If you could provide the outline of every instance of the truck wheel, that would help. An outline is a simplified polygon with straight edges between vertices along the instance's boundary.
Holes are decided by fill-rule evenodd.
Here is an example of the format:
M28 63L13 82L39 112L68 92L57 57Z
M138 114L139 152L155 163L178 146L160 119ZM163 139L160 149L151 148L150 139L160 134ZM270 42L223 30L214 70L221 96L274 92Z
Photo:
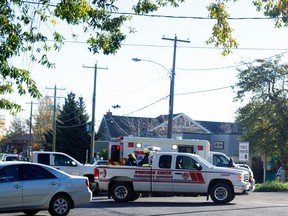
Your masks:
M213 203L220 204L224 204L229 202L233 200L234 199L234 195L230 186L224 183L216 183L211 189L210 193L211 199L215 202Z
M111 195L115 202L121 203L126 202L131 200L133 195L132 195L133 193L130 185L124 182L118 182L114 184L111 191L112 191Z
M57 196L53 197L50 203L48 211L52 216L64 216L68 215L69 212L71 207L71 202L69 198L65 195L61 195L61 194L59 195L55 195Z
M132 193L132 195L130 197L129 201L133 201L137 200L140 196L140 194L138 193Z

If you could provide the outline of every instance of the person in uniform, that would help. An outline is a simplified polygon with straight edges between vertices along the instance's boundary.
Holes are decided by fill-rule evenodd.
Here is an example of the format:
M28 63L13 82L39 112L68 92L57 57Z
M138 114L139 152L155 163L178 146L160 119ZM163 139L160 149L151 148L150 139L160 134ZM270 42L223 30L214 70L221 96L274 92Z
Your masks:
M142 159L138 164L138 166L143 166L145 164L149 164L149 153L148 149L144 149L144 157Z
M130 166L137 166L136 158L134 154L132 153L131 152L128 156L128 158L125 163L125 165Z

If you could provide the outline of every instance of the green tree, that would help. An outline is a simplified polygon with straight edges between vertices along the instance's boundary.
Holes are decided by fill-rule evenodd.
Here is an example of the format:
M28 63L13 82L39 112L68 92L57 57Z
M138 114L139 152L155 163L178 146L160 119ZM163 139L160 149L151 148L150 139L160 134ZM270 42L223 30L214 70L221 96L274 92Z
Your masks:
M283 169L287 170L288 131L288 124L287 126L288 117L287 84L288 64L280 64L281 58L280 56L272 59L257 60L255 63L249 63L245 69L239 69L237 88L239 88L237 92L236 100L241 100L245 99L249 101L244 107L238 109L237 114L236 121L240 123L242 127L243 139L251 143L251 150L265 156L280 155Z
M19 95L29 94L34 98L40 98L41 95L37 88L35 81L30 76L30 72L26 69L14 67L10 60L14 57L18 57L24 54L29 57L31 61L36 62L49 68L56 66L48 60L48 52L53 49L59 51L64 43L64 37L52 27L61 20L71 26L79 26L83 28L83 32L87 34L88 49L94 54L101 52L108 55L116 53L121 47L122 42L126 39L126 35L123 28L125 21L130 20L132 16L117 14L119 1L111 0L95 0L91 1L83 0L58 0L54 1L48 0L31 1L13 0L1 0L0 9L0 49L1 53L0 58L0 72L1 76L0 91L0 95L10 94L17 91ZM217 47L223 47L223 55L229 54L232 48L236 48L237 44L236 40L233 36L233 30L229 25L228 21L229 15L227 11L227 4L237 0L225 0L217 1L207 6L209 17L215 19L215 24L212 29L212 35L207 41L208 44L213 44ZM263 11L265 16L275 18L277 27L288 26L287 13L287 0L281 0L277 1L255 0L252 1L259 11ZM157 11L161 7L171 6L176 7L185 0L138 0L132 8L136 14L146 14ZM20 111L21 107L18 103L1 96L0 101L0 109L5 109L9 110L13 113ZM50 29L45 33L40 31L39 26L46 26ZM134 32L134 29L129 29L129 33ZM55 43L50 43L51 39Z
M90 136L86 130L86 125L89 118L87 114L85 109L85 105L82 96L77 101L75 94L71 92L68 94L62 109L60 111L57 120L56 129L56 151L64 152L78 160L84 163L86 160L86 151L89 150L90 142ZM52 150L53 131L49 129L49 131L45 136L46 140L49 144L46 149L48 150Z
M4 117L0 115L0 143L5 136L6 134L6 122Z
M99 155L99 158L104 160L108 160L108 156L109 152L108 149L105 149L101 150L101 151Z
M39 100L38 104L38 108L36 112L32 115L34 120L32 128L33 132L34 143L33 144L33 150L45 149L44 148L44 146L47 145L46 140L44 134L49 130L51 130L53 122L53 109L52 105L53 103L50 98L51 97L45 96L47 97L42 98L42 100Z
M14 117L8 130L6 135L8 138L23 135L28 134L29 128L29 120L22 120L22 119L18 117Z

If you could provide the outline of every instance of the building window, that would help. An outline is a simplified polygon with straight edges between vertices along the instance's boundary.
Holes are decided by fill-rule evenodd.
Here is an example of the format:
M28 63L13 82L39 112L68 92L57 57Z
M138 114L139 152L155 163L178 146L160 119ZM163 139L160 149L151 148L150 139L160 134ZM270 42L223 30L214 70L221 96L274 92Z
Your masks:
M214 149L224 149L224 142L222 141L214 141Z

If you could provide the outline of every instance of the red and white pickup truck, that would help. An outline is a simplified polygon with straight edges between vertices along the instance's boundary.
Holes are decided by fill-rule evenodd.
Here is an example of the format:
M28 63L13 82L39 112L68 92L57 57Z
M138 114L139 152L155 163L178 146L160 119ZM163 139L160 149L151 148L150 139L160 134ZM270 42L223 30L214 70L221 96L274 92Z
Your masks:
M207 201L210 196L214 203L224 204L232 201L236 194L247 194L250 185L249 180L249 175L247 171L220 167L216 167L211 164L198 155L188 153L170 152L157 152L152 155L150 159L150 164L143 166L114 166L112 165L96 167L94 173L95 181L100 191L108 191L108 198L112 197L117 202L122 202L133 201L139 198L140 194L159 195L203 196L207 196Z

